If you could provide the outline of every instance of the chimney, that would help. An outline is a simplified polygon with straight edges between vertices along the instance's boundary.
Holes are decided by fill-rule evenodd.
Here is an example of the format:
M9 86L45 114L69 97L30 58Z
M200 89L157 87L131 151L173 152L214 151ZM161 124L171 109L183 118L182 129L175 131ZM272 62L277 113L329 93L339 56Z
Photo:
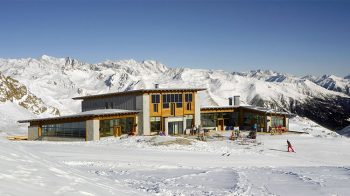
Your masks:
M159 84L157 83L154 85L155 89L158 89L159 88Z
M232 106L233 102L232 104L233 101L233 98L231 97L227 98L229 99L229 106Z
M240 96L235 96L233 97L234 101L234 106L240 106Z

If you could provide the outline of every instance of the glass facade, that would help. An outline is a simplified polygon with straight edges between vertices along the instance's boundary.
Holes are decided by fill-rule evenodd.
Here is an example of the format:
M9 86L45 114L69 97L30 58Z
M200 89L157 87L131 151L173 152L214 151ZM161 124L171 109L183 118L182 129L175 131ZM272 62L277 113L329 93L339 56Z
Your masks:
M183 121L178 121L174 122L168 122L168 134L171 135L183 134L184 132L183 125Z
M85 138L86 136L86 125L85 121L83 121L81 122L62 123L54 124L42 125L42 136L45 137L66 137Z
M260 114L260 115L256 113L248 112L244 112L243 117L243 128L246 129L253 129L254 124L256 123L257 124L257 128L260 132L261 128L265 128L265 116Z
M202 113L201 116L201 123L203 127L217 127L218 125L218 121L219 119L224 120L224 125L226 128L226 130L230 130L234 128L233 127L238 125L238 113L236 112L219 112L217 113Z
M186 115L186 129L191 129L192 127L193 124L194 126L194 121L193 120L194 116L192 115Z
M169 108L170 103L175 103L177 108L181 108L182 106L182 102L183 102L182 98L182 94L163 94L162 97L163 104L163 108Z
M284 118L282 117L272 116L271 119L271 126L274 127L280 127L278 126L284 127Z
M134 131L133 128L134 130L133 124L134 126L134 118L132 117L128 117L126 118L120 118L104 120L100 120L100 137L113 136L114 136L115 133L114 132L116 127L120 127L121 133L122 134L130 134Z
M152 117L150 118L151 124L151 132L157 132L159 135L159 133L161 130L161 117Z

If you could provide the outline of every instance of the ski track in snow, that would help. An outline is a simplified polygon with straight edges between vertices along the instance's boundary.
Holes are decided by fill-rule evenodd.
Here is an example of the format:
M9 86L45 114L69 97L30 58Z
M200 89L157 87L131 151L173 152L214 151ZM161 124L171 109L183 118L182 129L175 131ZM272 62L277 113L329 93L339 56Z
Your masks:
M92 142L56 142L34 141L9 141L4 138L4 133L0 133L0 195L209 195L347 195L350 190L350 154L347 150L350 146L350 139L338 137L315 137L308 135L289 134L272 136L268 135L258 135L258 143L247 143L220 141L213 141L205 142L193 141L191 146L175 145L164 146L155 144L165 141L175 140L175 137L132 137L124 139L112 138L104 138L100 141ZM287 153L285 142L288 138L296 148L297 153ZM230 156L222 156L223 153L230 153Z

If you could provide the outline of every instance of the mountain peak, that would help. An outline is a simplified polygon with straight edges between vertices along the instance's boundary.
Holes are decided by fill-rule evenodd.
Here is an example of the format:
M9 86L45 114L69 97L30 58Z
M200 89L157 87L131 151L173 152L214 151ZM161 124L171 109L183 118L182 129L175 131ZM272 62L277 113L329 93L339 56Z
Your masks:
M57 58L55 57L44 54L44 55L41 56L40 59L48 61L57 60Z

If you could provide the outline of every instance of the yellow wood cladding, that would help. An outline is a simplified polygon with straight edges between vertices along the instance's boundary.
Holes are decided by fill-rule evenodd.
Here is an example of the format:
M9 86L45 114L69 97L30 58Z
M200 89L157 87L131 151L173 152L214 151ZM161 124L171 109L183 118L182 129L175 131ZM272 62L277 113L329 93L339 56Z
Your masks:
M174 116L193 115L195 112L195 99L196 93L194 92L177 92L171 93L165 92L167 93L150 93L150 116L159 116L163 117ZM165 103L169 103L169 107L164 109L163 105L164 101L163 99L163 95L171 95L173 94L181 94L182 105L183 106L178 108L176 103L174 102L167 102ZM185 102L185 94L192 94L192 101L190 102ZM154 95L159 95L159 103L153 103L155 99L156 98L151 96ZM190 105L190 110L187 110L187 103L191 104ZM172 115L172 108L174 109L174 113Z

